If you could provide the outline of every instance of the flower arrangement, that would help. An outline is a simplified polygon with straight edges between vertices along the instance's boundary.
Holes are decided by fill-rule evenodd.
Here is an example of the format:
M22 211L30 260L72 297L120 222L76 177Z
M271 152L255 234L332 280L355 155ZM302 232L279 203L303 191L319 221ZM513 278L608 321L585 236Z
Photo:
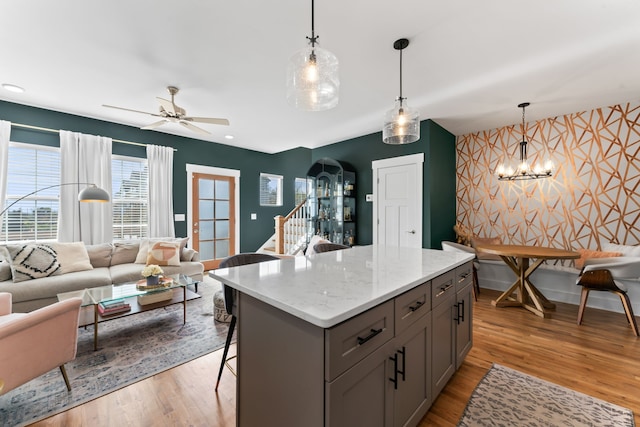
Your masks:
M150 264L150 265L145 266L141 273L141 274L144 277L157 276L164 273L160 266L154 264Z

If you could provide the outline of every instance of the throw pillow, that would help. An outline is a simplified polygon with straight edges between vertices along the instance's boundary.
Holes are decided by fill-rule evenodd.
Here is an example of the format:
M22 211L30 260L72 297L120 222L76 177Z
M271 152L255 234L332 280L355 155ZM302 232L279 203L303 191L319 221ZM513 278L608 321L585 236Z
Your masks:
M585 260L589 258L599 258L618 257L623 254L620 252L615 252L601 251L585 249L577 249L576 251L580 254L580 258L575 260L575 267L579 269L583 269Z
M127 241L115 242L113 245L113 251L111 257L110 265L118 265L122 264L133 263L136 261L136 257L139 251L140 242L137 239L132 241Z
M61 269L56 252L51 245L31 243L22 245L7 245L7 249L11 260L11 268L14 283L32 279L57 275L61 273Z
M502 244L501 237L481 237L473 236L471 239L471 246L476 250L477 258L480 260L493 260L502 261L502 258L498 255L485 253L477 250L477 246L484 244L489 245L498 245Z
M148 254L146 262L147 265L154 264L162 266L172 265L173 266L180 266L180 242L156 242L152 244Z
M149 252L150 248L154 243L159 242L180 242L180 254L186 246L188 238L172 238L168 237L164 238L141 239L139 249L134 263L143 264L147 264L147 259Z
M91 265L95 268L104 267L109 267L111 263L111 259L113 250L113 245L109 243L101 243L103 244L86 245L86 249L88 254Z
M0 262L0 281L4 281L11 280L12 278L11 265L9 261L3 260L1 261Z
M51 243L52 248L56 251L61 269L61 274L63 274L80 271L91 270L93 269L88 253L84 244L84 242L77 242L61 243Z

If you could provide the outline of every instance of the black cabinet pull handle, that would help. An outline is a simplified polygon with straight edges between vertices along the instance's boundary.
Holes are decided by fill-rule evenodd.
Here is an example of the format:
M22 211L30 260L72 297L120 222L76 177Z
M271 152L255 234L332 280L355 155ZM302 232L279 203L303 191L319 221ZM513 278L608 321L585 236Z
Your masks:
M394 362L394 376L393 378L389 378L390 381L394 383L394 389L397 390L398 386L398 361L397 354L396 354L392 357L388 358Z
M456 307L457 311L455 319L458 325L462 322L464 322L464 300L462 300L457 303L458 304L454 304L454 307Z
M416 301L415 306L409 306L409 310L412 312L414 312L424 305L424 302L420 301Z
M397 350L397 354L398 353L402 355L402 370L398 371L402 376L402 381L405 381L406 360L405 345L404 347L403 345L402 350Z
M442 286L440 289L440 291L437 295L436 293L436 298L441 296L442 295L454 285L451 283L446 286Z
M377 335L381 333L383 330L382 328L378 329L370 329L371 333L365 337L363 338L359 336L357 337L358 343L358 345L361 345L365 343L373 338Z

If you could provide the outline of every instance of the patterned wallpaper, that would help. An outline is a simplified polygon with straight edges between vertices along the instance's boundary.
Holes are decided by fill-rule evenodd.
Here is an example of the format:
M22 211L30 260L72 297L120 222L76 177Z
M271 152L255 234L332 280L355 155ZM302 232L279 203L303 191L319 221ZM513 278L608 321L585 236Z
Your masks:
M504 243L551 246L572 249L584 248L600 249L602 243L610 242L634 245L640 243L640 103L627 103L543 120L533 123L526 123L527 150L530 164L549 159L555 164L552 178L528 181L500 182L493 173L499 163L518 160L519 142L522 138L521 124L460 136L457 141L457 220L476 235L486 237L501 236Z

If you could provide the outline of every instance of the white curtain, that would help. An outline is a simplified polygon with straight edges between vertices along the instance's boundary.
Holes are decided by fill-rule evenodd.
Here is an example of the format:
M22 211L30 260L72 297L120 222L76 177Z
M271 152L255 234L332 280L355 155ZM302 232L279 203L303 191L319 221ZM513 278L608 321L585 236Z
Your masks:
M173 214L173 148L153 145L147 145L149 196L148 210L149 220L149 237L175 237L175 232Z
M0 213L4 208L7 189L8 161L8 150L10 138L11 122L5 121L0 121Z
M112 194L111 182L111 152L112 142L111 138L89 135L61 130L60 135L61 161L61 184L72 183L84 183L79 185L65 185L60 188L60 208L58 220L58 241L63 242L71 242L82 241L86 244L111 243L113 235L112 203L79 203L77 194L86 187L87 183L92 183Z

